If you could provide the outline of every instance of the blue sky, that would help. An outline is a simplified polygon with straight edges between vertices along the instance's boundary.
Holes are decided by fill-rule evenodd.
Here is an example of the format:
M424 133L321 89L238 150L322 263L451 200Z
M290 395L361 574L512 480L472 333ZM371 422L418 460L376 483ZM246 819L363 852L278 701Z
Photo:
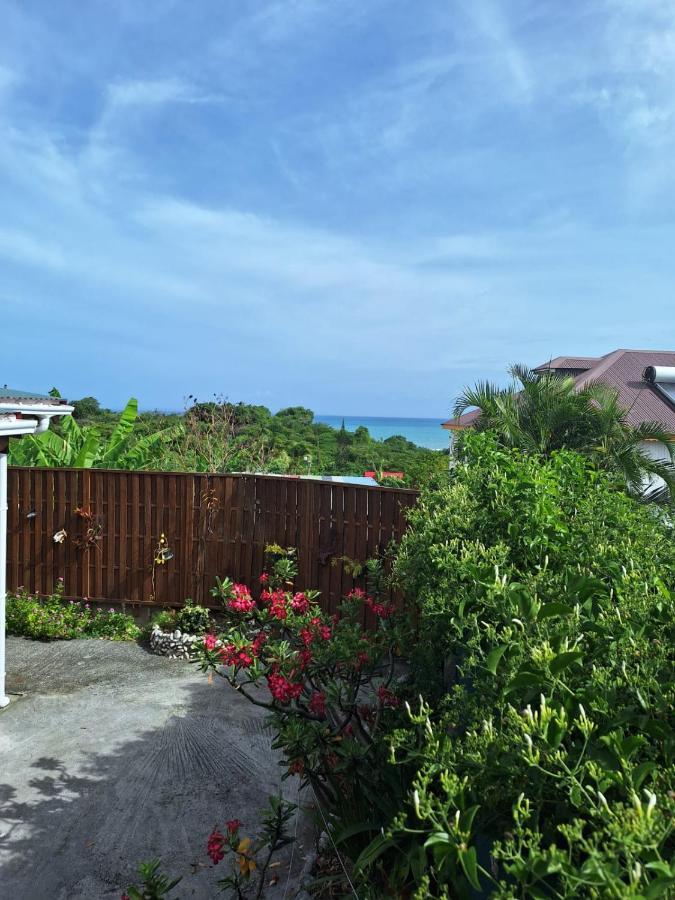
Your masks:
M443 416L464 384L481 377L501 378L508 362L539 363L557 353L600 354L619 347L673 348L675 250L675 5L669 0L595 0L591 2L528 0L268 0L0 0L0 323L3 382L38 390L57 384L70 398L92 393L114 407L135 393L145 407L180 408L187 393L205 398L214 393L273 407L299 403L325 413Z

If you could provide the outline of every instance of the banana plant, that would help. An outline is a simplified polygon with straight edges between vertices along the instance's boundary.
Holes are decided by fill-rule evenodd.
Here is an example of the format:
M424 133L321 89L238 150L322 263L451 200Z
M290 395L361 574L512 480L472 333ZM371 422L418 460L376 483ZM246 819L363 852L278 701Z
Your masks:
M166 443L180 434L181 426L175 426L149 435L135 437L134 430L138 415L138 401L132 397L125 406L109 439L104 439L96 426L80 426L71 415L63 419L60 433L50 430L38 435L27 435L10 444L9 463L16 465L52 467L144 469L152 467L160 461Z

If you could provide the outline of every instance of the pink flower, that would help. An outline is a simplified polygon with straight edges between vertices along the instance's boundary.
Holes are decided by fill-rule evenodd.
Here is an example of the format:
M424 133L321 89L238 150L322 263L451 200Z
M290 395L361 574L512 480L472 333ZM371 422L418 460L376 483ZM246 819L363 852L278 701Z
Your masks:
M238 650L233 644L230 644L220 650L220 658L224 665L229 666L233 666L241 668L249 668L253 663L253 658L249 652L249 648L244 647Z
M350 600L363 600L366 596L365 592L360 588L353 588L345 597Z
M271 616L280 620L285 620L287 616L288 612L286 604L286 594L282 591L275 591L272 595L271 599L270 612Z
M270 578L269 574L265 572L263 572L259 577L259 582L261 585L265 585L269 582L269 578Z
M224 857L223 847L226 841L225 837L218 831L217 827L214 828L208 839L207 846L207 853L215 865L218 864Z
M241 821L237 819L232 819L234 820L230 820L226 823L228 834L230 835L234 834L242 825Z
M297 592L294 596L291 603L291 608L294 613L302 615L308 612L310 605L309 601L305 594L301 592Z
M247 587L241 584L234 584L232 589L234 596L228 602L228 606L233 610L244 614L248 613L254 608L255 604Z
M303 689L302 684L291 682L279 673L270 673L267 678L269 688L274 700L284 705L288 703L292 700L297 700L300 696Z
M204 638L204 646L206 650L211 651L215 650L217 642L216 636L212 634L207 634Z

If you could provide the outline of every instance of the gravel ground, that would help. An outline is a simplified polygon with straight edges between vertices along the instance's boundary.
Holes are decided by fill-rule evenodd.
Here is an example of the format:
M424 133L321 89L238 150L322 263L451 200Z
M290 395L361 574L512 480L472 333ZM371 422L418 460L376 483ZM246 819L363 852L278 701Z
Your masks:
M46 644L11 637L7 641L9 706L0 713L0 897L16 900L78 900L117 897L134 878L138 861L159 856L170 874L184 876L172 898L209 898L221 896L214 883L225 874L222 864L214 869L205 853L206 838L214 824L236 817L246 824L245 833L255 835L260 811L270 793L280 791L294 803L298 798L296 780L280 781L281 771L264 724L264 714L218 680L212 684L191 663L152 655L137 644L84 640ZM264 895L270 899L299 897L301 874L314 840L308 813L298 816L298 839L293 849L287 847L275 872L280 881Z

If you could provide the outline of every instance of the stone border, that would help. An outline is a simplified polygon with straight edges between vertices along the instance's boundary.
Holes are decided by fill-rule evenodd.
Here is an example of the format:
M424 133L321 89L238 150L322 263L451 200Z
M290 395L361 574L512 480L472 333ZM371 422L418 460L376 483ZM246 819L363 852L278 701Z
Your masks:
M193 658L196 654L194 644L201 644L204 637L181 632L178 628L172 632L165 632L156 624L150 633L150 647L153 653L171 658L179 658L186 659ZM217 645L220 646L220 640Z

